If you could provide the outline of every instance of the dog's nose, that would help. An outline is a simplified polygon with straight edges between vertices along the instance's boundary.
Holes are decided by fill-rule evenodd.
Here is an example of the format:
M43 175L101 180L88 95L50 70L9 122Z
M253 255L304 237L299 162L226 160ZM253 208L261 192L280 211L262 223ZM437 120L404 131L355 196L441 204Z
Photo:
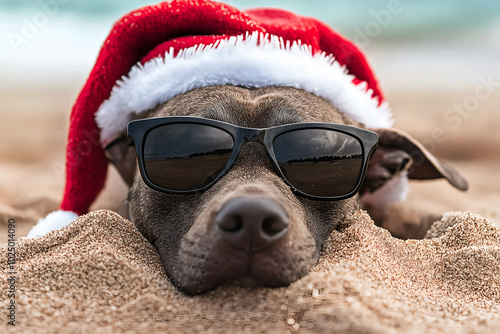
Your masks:
M230 242L234 248L250 252L258 252L268 247L285 236L288 230L289 220L287 215L282 206L272 200L264 198L240 197L231 200L222 206L215 219L215 227L218 234L225 240Z

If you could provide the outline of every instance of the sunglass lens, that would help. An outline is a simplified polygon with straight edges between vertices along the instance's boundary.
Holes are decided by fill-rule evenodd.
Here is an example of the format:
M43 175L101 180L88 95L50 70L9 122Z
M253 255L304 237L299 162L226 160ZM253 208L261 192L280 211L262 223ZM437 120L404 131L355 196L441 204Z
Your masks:
M309 195L325 197L333 197L347 195L355 189L360 176L363 162L363 152L360 142L355 138L347 134L327 129L299 129L284 133L276 137L273 143L274 152L280 168L288 181L298 190Z
M155 128L148 133L144 143L144 165L147 176L152 183L167 189L182 191L195 190L200 189L214 181L220 174L229 160L234 144L232 136L223 130L203 124L180 123L165 125Z

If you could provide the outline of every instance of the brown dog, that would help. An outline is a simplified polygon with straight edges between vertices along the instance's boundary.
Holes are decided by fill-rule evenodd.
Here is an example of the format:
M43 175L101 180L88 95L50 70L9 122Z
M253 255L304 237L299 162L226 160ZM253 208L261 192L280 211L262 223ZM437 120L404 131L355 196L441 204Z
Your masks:
M262 146L256 143L248 143L243 146L234 166L220 181L203 193L190 195L173 195L153 190L146 185L138 172L135 149L123 128L123 136L106 147L106 154L131 189L127 198L129 217L143 234L158 250L169 278L181 289L191 294L203 293L222 284L230 283L246 286L284 286L304 276L317 263L323 245L329 234L343 222L348 215L360 208L359 196L339 201L316 201L295 195L274 170ZM223 121L244 127L263 128L291 123L312 122L326 122L362 126L341 113L329 102L305 91L293 88L275 87L252 89L225 85L199 88L177 96L158 107L143 114L142 118L165 116L195 116ZM394 130L376 130L379 134L379 147L371 160L361 193L373 192L398 173L409 168L409 178L427 179L443 177L458 188L466 187L465 181L454 171L430 155L423 147L401 132ZM228 233L227 225L231 226L236 218L242 225L240 233ZM384 217L384 212L375 212L381 222Z

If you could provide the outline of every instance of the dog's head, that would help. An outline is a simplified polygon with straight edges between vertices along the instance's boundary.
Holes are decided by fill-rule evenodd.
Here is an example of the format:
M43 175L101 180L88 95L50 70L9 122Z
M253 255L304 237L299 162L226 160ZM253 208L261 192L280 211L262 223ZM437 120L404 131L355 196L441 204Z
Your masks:
M146 185L138 170L135 147L124 133L106 148L107 157L116 167L130 188L128 199L130 218L159 251L167 274L178 287L192 294L204 292L225 283L245 285L284 286L305 275L317 263L323 244L332 230L339 227L347 216L359 208L359 196L337 201L321 201L309 199L294 192L276 172L263 146L254 142L244 143L232 168L205 192L187 195L171 194L155 190ZM199 88L177 96L140 117L193 116L222 121L243 127L265 128L288 124L310 122L323 122L362 126L339 112L330 102L299 89L278 87L251 89L225 85ZM453 174L442 170L441 164L410 139L395 131L381 130L380 154L375 154L376 161L371 163L361 191L370 192L380 187L395 174L408 168L415 152L426 160L411 173L421 178L445 177L452 182L457 181Z
M387 187L399 174L413 178L445 177L454 185L464 188L465 184L457 173L431 156L423 147L401 132L382 129L392 125L391 114L375 77L359 49L320 21L281 10L265 8L243 11L208 0L174 0L143 8L126 15L115 24L101 50L94 67L73 108L67 146L66 186L60 212L39 223L43 229L61 226L87 211L104 185L107 165L103 150L129 186L129 217L159 251L168 275L177 286L190 293L200 293L227 282L249 286L257 285L278 286L285 285L305 275L317 261L325 240L359 205L358 189L363 205L378 207L382 198L391 197L402 189ZM194 116L212 120L204 123L222 124L240 134L238 147L234 138L234 147L213 145L213 149L176 152L187 146L180 140L171 143L162 131L166 129L179 132L179 127L163 127L154 144L142 142L150 136L142 132L140 141L134 134L135 145L127 138L126 127L131 119L154 118L166 116ZM309 136L278 132L305 127L296 123L322 122L330 125L309 127ZM144 167L145 159L150 159L157 179L152 181ZM188 194L173 193L172 183L183 185L178 189L197 190ZM161 159L177 165L178 174L170 173ZM147 119L129 124L132 133L136 124L149 125L157 121ZM378 149L368 161L377 141L376 133L360 127L375 128L379 135ZM155 154L160 146L169 153L165 156ZM198 175L202 170L211 172L204 175L205 186ZM221 163L228 150L232 152L228 161ZM306 156L295 152L298 146L305 150ZM194 142L183 129L185 141ZM137 171L136 152L142 177ZM202 161L208 165L196 165L192 161ZM196 136L198 143L203 144L202 136ZM279 162L273 152L282 154ZM215 136L208 143L219 142ZM197 180L193 186L186 179ZM323 135L327 138L312 142ZM281 140L279 151L275 144Z

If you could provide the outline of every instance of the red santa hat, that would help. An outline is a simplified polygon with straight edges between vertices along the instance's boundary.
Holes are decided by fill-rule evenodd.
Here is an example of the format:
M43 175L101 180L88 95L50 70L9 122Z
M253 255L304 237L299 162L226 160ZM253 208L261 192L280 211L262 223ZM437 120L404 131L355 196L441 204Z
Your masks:
M62 227L86 212L104 186L108 164L102 148L118 133L123 132L133 115L152 108L179 94L204 86L226 84L254 88L269 86L286 86L302 89L328 100L346 115L368 127L377 128L392 127L392 116L374 75L361 51L350 42L316 19L299 16L285 10L261 8L242 11L226 5L206 0L175 0L141 8L126 15L116 22L101 49L95 65L75 103L71 114L66 159L66 186L60 210L50 214L33 228L28 236L36 236Z

